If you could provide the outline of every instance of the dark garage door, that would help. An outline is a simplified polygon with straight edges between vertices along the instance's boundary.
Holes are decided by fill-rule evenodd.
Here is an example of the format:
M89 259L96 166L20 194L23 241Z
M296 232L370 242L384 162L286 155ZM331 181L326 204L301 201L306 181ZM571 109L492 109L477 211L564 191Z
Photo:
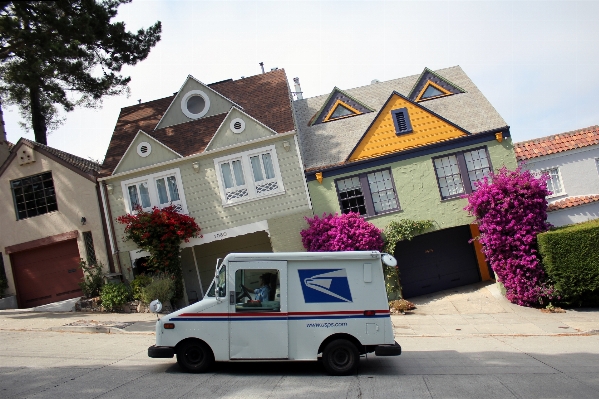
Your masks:
M480 281L477 261L473 244L468 242L471 238L470 226L466 225L442 230L418 236L409 241L402 241L397 244L394 256L397 258L404 298L409 298Z
M83 273L79 266L80 256L76 240L68 240L58 243L11 254L11 262L16 285L20 308L28 308L82 296L82 292L78 284L83 277Z

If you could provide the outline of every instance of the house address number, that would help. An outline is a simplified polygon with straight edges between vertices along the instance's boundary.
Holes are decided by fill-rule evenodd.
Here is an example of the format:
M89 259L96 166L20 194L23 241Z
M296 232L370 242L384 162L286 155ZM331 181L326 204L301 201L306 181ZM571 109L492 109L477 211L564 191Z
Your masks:
M214 238L217 239L223 238L227 236L227 232L222 232L214 234Z

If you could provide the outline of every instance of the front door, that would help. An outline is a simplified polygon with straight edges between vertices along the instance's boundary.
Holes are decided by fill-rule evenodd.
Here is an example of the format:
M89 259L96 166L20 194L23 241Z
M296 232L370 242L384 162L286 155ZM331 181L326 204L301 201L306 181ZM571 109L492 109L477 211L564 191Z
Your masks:
M287 261L254 261L252 262L229 262L229 281L232 283L229 288L229 325L230 359L288 359L287 284Z

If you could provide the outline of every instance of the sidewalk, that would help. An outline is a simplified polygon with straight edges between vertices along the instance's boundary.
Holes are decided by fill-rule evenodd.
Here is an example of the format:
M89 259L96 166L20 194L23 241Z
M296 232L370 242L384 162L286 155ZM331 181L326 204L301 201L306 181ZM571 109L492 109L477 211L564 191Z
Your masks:
M599 309L585 309L568 310L564 313L543 313L538 309L526 308L512 304L499 293L497 286L493 283L483 282L410 299L418 308L406 315L391 315L396 337L407 336L450 336L473 335L553 335L576 334L599 334ZM149 313L96 313L60 311L72 308L72 304L65 302L32 309L0 310L0 330L27 331L55 331L93 333L115 333L154 334L157 315Z
M405 315L391 315L396 336L434 336L485 335L552 335L575 334L599 334L599 309L583 308L568 310L564 313L543 313L541 310L514 305L501 295L496 284L488 282L478 283L419 297L409 299L418 308Z

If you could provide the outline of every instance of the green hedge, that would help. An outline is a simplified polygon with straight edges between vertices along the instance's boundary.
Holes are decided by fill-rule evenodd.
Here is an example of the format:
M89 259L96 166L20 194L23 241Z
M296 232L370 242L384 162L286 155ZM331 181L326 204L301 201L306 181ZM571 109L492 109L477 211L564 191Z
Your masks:
M599 219L587 222L558 228L541 234L537 235L539 249L546 272L555 285L564 302L576 305L599 305Z

